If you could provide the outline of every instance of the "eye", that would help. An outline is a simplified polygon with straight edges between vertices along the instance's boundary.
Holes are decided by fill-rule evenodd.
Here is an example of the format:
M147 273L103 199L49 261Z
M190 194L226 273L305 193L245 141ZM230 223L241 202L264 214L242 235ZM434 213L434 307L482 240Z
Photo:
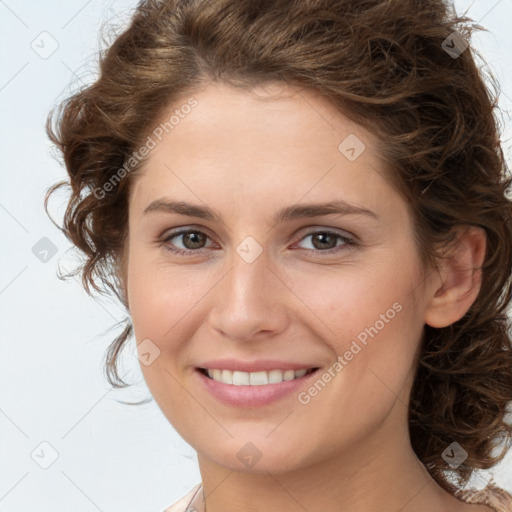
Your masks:
M189 229L169 233L162 241L165 245L167 250L174 253L181 254L189 254L193 252L200 252L200 250L204 248L203 245L208 238L206 234L198 230ZM184 246L184 249L175 246L175 244L170 241L180 237Z
M318 230L309 233L304 236L301 241L311 237L311 242L312 248L306 250L312 250L320 253L323 255L335 253L351 248L357 247L357 245L354 239L336 232L327 230ZM341 241L340 245L337 241Z
M183 255L201 252L206 247L205 244L209 237L203 231L188 228L169 233L162 241L168 251ZM336 232L327 230L317 230L307 234L299 240L302 241L311 237L311 242L312 248L307 248L304 250L315 251L323 255L327 255L356 247L357 243L354 239ZM176 246L176 242L170 242L174 239L181 239L182 248Z

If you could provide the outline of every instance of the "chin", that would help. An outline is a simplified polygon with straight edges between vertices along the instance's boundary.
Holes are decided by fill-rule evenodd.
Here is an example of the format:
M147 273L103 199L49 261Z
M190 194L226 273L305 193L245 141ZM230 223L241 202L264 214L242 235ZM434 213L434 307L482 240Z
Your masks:
M216 464L234 472L257 474L277 474L290 472L307 466L313 463L312 457L307 457L305 453L298 452L304 449L304 445L296 445L279 443L279 445L264 437L259 438L255 436L248 435L244 443L234 438L222 445L218 443L216 451L212 452L211 439L207 451L203 452L205 456ZM198 449L198 459L200 457Z

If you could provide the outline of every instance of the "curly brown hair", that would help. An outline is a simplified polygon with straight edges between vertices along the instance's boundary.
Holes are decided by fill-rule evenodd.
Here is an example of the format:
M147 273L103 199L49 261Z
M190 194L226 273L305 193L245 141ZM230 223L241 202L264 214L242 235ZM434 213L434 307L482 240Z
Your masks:
M100 78L63 102L48 118L48 135L61 152L70 178L49 188L44 204L58 187L69 185L71 192L61 231L86 257L79 271L87 292L113 292L129 311L119 267L127 233L128 192L141 162L125 168L163 113L175 100L214 80L250 90L253 86L275 81L319 93L341 112L377 136L388 176L407 202L414 225L416 243L424 268L435 268L443 248L453 241L454 226L479 225L488 235L480 293L464 318L445 328L425 326L417 372L410 399L409 422L412 447L433 478L448 491L454 494L453 477L459 486L465 485L476 468L489 469L502 460L511 445L512 425L507 422L507 407L512 399L512 349L506 310L511 298L512 249L512 203L506 195L511 182L501 146L497 81L476 60L481 58L469 43L473 31L483 29L469 18L459 16L441 0L166 0L140 2L128 27L100 57ZM105 372L114 387L126 387L117 370L118 355L133 331L128 315L127 325L107 350ZM469 453L465 463L455 468L448 467L440 455L454 439Z

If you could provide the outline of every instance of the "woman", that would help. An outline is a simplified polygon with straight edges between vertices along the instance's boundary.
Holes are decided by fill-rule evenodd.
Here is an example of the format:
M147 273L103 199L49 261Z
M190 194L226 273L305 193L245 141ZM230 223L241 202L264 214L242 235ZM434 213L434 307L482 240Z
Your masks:
M107 375L114 386L124 386L115 361L133 333L144 377L161 410L181 436L197 451L202 481L168 511L256 511L512 511L510 494L491 485L479 494L461 490L476 469L493 468L509 449L512 429L505 416L512 397L512 358L507 315L512 267L512 208L506 194L509 181L499 138L493 97L474 61L469 20L456 17L441 0L272 0L168 0L140 2L130 26L103 55L99 80L66 101L49 127L50 138L62 151L70 177L71 193L62 231L84 254L83 280L86 290L110 288L126 307L130 321L107 353Z

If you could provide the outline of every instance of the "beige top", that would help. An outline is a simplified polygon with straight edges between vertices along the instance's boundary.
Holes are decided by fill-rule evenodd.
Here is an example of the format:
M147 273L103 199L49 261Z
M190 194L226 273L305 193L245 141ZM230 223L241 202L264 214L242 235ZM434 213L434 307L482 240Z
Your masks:
M179 500L169 507L162 512L205 512L205 508L204 503L202 489L202 483L198 483L185 495Z
M487 506L496 512L512 512L512 495L502 489L493 485L489 485L484 489L479 491L463 490L456 491L456 496L459 500L472 504L478 504ZM202 484L198 483L184 496L178 501L162 512L205 512L205 507L202 489Z

